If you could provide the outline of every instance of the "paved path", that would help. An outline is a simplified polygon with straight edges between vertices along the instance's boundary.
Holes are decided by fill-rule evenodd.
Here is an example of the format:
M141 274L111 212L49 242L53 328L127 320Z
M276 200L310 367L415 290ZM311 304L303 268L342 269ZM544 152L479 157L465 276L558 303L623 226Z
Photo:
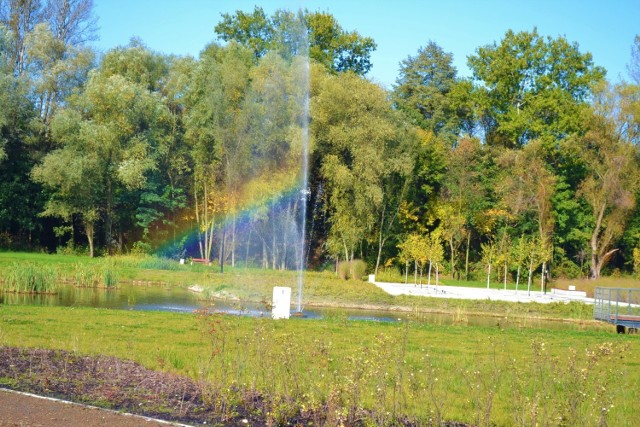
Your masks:
M129 414L124 414L113 411L27 394L0 389L0 427L70 427L75 426L98 427L164 427L181 425Z
M535 291L527 292L526 288L518 291L512 290L497 289L475 288L443 285L437 286L433 285L419 285L398 283L374 282L375 285L392 295L409 295L442 298L468 299L485 300L496 300L518 302L536 302L540 303L563 302L577 301L590 304L593 304L593 299L586 297L584 292L576 291L569 291L553 289L546 293Z

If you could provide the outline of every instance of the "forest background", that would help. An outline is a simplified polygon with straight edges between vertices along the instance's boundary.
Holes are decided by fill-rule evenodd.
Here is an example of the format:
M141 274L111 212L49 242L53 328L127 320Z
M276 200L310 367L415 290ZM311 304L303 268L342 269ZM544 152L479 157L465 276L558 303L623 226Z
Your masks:
M327 12L279 10L269 16L260 8L223 15L215 27L217 40L204 47L198 58L166 55L152 51L137 39L99 55L88 46L97 33L92 0L0 0L0 248L11 250L39 250L93 255L138 252L173 257L219 258L220 263L278 269L288 267L287 230L283 219L296 210L296 198L284 197L301 148L297 130L307 124L299 110L301 53L309 54L309 169L306 264L312 269L333 266L336 260L364 259L372 270L438 265L445 274L465 279L492 270L512 275L523 266L564 278L640 271L639 153L640 111L640 36L630 42L629 81L608 82L605 70L570 40L538 34L537 30L505 33L501 40L479 48L467 60L473 77L459 77L451 55L431 41L402 62L395 86L387 90L367 79L375 40L343 27ZM293 48L286 35L303 21L306 45Z

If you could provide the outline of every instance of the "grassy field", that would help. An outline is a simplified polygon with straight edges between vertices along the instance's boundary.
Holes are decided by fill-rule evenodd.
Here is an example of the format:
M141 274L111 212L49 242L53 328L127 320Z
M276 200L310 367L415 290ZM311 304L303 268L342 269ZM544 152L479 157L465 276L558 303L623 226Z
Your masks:
M338 419L347 420L361 408L367 408L376 418L369 421L377 425L392 422L395 416L407 416L425 425L443 420L455 420L481 425L602 425L631 426L636 424L640 410L638 395L640 388L640 336L616 335L612 329L552 330L506 327L439 326L410 322L399 324L349 321L339 316L328 320L298 320L280 321L219 315L201 315L122 311L98 309L9 306L0 306L0 345L64 349L82 354L105 354L136 361L149 368L174 371L195 378L206 379L230 402L239 401L247 390L257 390L269 397L274 421L283 420L296 408L325 406Z

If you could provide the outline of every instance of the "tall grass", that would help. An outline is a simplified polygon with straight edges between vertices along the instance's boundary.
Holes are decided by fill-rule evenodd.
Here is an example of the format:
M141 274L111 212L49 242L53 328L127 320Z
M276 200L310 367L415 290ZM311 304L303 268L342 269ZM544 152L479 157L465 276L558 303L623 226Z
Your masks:
M313 422L320 425L398 425L407 421L416 425L442 425L447 422L457 421L479 426L510 425L570 425L581 426L628 425L619 421L627 419L618 413L610 420L615 401L622 394L619 375L626 371L618 363L627 356L628 347L623 343L601 342L581 351L574 347L551 350L543 338L535 337L529 343L529 350L514 353L514 345L494 336L480 337L473 354L458 354L461 347L449 344L443 353L426 344L419 338L425 334L411 324L378 327L369 338L345 344L362 326L352 322L328 322L328 330L341 331L304 340L290 330L267 319L256 319L250 329L242 327L243 320L226 316L206 314L204 319L211 346L211 357L200 361L199 370L212 385L215 395L222 396L226 403L220 408L233 408L234 404L261 396L266 404L267 422L273 425L283 425L303 408L314 414L324 414Z
M97 263L90 264L82 263L77 263L74 265L73 274L74 284L79 287L90 288L104 287L109 288L113 288L117 287L118 279L116 268L113 263L108 259L104 259Z
M5 292L24 293L56 293L58 284L58 273L54 267L48 266L41 266L31 263L14 263L3 269L0 284Z

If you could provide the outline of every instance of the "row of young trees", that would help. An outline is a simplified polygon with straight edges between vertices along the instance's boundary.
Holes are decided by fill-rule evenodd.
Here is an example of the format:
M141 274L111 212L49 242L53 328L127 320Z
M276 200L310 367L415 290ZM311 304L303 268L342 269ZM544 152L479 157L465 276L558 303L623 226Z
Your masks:
M107 52L98 59L86 43L95 35L91 0L0 1L0 246L56 249L86 243L90 252L156 251L167 239L174 244L164 254L219 258L224 263L245 263L270 268L289 268L302 255L312 267L331 260L366 259L373 270L413 263L418 273L431 266L461 279L494 268L519 277L523 267L530 285L533 269L574 276L588 274L597 278L607 266L632 270L640 246L639 173L640 91L640 37L632 45L629 82L608 83L603 70L575 43L530 32L507 32L501 41L479 48L467 59L473 78L459 78L450 55L432 41L401 63L396 85L388 91L366 79L374 41L343 29L329 13L279 11L268 17L261 8L223 16L215 31L225 45L211 43L197 59L153 53L137 40ZM284 197L297 179L307 124L310 152L307 197ZM300 203L307 203L307 254L292 246L290 219L301 215ZM181 237L184 228L196 228L196 237Z

